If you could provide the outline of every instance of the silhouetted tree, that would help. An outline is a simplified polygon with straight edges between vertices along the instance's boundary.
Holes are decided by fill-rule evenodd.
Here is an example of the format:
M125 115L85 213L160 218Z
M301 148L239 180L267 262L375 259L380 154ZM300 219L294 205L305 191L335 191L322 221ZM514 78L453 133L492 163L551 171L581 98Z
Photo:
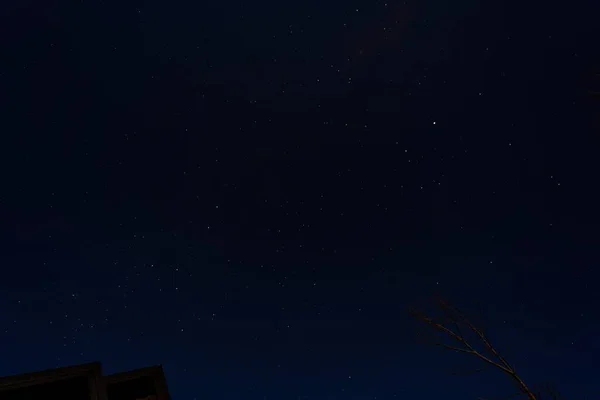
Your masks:
M438 299L437 303L442 312L444 317L436 319L414 309L408 310L412 316L428 325L445 337L451 344L436 341L434 345L457 352L470 355L476 357L484 363L484 367L472 372L479 372L487 366L499 370L509 377L517 387L519 392L506 398L506 400L520 396L524 396L529 400L541 400L542 393L547 393L551 399L558 400L558 393L553 387L548 386L536 393L528 386L514 368L498 351L492 344L482 329L477 327L460 311L443 300ZM473 337L475 341L480 342L477 346L465 335L463 331ZM488 400L483 398L479 400Z

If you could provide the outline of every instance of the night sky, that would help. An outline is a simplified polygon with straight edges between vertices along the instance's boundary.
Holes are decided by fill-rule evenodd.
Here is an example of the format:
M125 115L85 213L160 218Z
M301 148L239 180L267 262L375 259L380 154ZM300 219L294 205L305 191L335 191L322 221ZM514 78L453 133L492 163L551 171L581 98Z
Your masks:
M509 380L498 372L456 377L453 372L471 366L467 355L449 353L420 343L420 326L406 311L410 305L430 310L432 296L442 295L486 326L492 339L530 385L553 382L569 400L600 397L596 373L600 346L599 235L600 98L591 92L600 90L600 2L546 2L463 0L231 1L47 1L3 0L0 6L0 184L0 376L100 360L106 373L163 363L173 399L273 400L394 399L497 399L514 392Z

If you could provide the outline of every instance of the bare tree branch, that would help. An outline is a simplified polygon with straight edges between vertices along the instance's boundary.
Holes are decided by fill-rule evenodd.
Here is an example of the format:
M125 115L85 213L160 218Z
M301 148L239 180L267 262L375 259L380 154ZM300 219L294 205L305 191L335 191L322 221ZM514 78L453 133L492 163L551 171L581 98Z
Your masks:
M433 327L439 331L444 333L465 346L464 349L457 348L436 342L437 345L455 350L461 352L473 354L485 362L498 368L509 375L513 373L513 371L502 365L490 359L475 349L470 343L466 341L464 337L454 332L440 323L435 321L421 313L413 311L410 313L417 318Z
M455 351L460 352L466 353L475 354L474 351L467 349L460 348L452 346L447 345L442 343L436 343L436 345Z
M438 299L438 305L449 318L454 327L454 331L440 322L439 322L419 311L413 310L409 311L412 316L434 328L434 329L450 338L454 341L460 343L462 347L453 346L442 343L437 343L435 345L461 353L472 354L487 364L495 367L508 375L516 383L521 395L526 395L529 400L538 400L536 395L529 388L504 357L500 355L495 347L491 343L482 330L478 328L467 319L463 313L443 300ZM460 329L460 324L466 325L476 336L483 344L485 348L497 361L483 354L472 345L462 333Z
M507 369L514 370L511 366L497 351L491 344L487 338L481 330L477 328L465 317L463 313L459 311L456 307L451 306L444 301L440 299L440 303L442 307L452 310L459 315L463 322L477 335L487 348Z

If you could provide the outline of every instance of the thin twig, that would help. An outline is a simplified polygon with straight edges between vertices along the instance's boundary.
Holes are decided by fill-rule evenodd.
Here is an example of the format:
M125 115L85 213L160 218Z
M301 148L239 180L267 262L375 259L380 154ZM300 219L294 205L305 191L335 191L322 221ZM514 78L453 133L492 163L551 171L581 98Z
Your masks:
M438 299L438 303L442 309L449 317L454 326L456 331L451 330L443 324L434 320L421 312L415 311L409 311L413 316L431 326L435 329L445 334L455 341L459 342L464 347L458 347L436 342L438 346L458 352L470 354L474 355L486 363L499 369L510 376L515 382L519 388L521 393L526 395L529 400L537 400L536 396L529 388L512 367L505 358L501 356L482 331L476 327L455 307L451 306L445 301ZM460 322L464 323L479 338L486 348L498 361L492 360L474 348L463 335L459 327Z

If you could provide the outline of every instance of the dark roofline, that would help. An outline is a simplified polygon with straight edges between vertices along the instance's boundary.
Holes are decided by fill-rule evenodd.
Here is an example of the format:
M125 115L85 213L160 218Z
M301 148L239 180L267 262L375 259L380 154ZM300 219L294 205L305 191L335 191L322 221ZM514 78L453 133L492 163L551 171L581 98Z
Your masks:
M27 386L32 384L45 383L81 376L95 377L99 377L103 374L100 362L93 362L91 363L64 367L14 375L2 377L0 379L0 391L8 389L15 389L19 387Z

